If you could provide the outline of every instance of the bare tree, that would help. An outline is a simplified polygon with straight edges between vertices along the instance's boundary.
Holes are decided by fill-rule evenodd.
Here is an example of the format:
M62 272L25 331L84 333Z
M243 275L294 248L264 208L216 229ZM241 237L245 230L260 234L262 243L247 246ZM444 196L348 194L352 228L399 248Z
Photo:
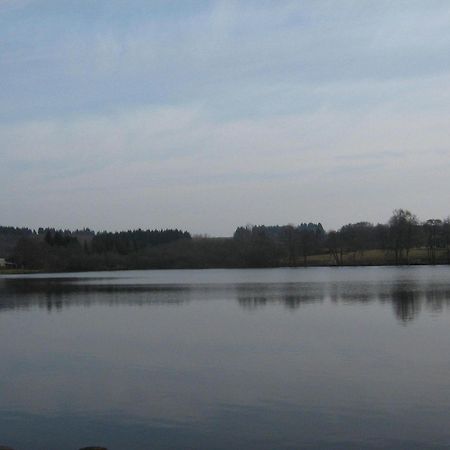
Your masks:
M410 250L414 244L414 240L416 235L419 222L416 216L407 210L399 209L395 209L389 221L391 247L395 254L395 259L396 265L403 261L408 264Z
M333 230L328 233L327 240L327 244L328 250L330 254L333 258L337 266L341 266L343 263L343 254L344 250L343 245L342 238L339 232Z
M426 243L428 254L429 260L431 264L436 264L436 253L437 249L441 246L442 236L442 232L443 224L442 220L436 219L429 219L424 223L423 227L426 234Z

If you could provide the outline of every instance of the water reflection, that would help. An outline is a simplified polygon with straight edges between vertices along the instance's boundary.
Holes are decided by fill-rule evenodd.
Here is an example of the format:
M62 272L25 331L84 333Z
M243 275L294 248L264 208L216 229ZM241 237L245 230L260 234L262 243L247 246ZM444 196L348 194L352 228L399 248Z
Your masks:
M295 310L306 304L321 302L328 300L337 304L367 304L375 302L384 303L388 302L392 304L394 314L402 324L406 324L416 318L423 307L435 313L439 313L450 305L450 286L446 285L429 286L417 284L413 282L409 283L400 282L392 284L333 283L328 285L324 284L316 284L312 285L304 284L290 284L275 287L270 285L261 286L250 295L245 293L249 288L237 288L238 302L244 309L255 310L270 304L283 304L287 309Z
M423 308L437 315L450 305L450 283L420 283L413 280L404 280L384 282L356 281L264 283L165 284L133 284L131 279L126 285L122 278L118 284L114 278L106 278L61 277L57 278L4 279L0 280L0 312L8 310L27 309L34 307L44 308L50 311L59 311L68 306L81 306L88 307L95 304L148 306L155 305L181 305L196 300L236 299L239 305L246 310L257 310L269 305L281 305L290 310L295 311L303 305L328 301L337 304L369 304L374 302L391 303L395 315L402 324L407 324L415 319Z
M302 305L310 303L323 302L327 296L327 291L326 287L319 283L291 283L277 284L273 283L271 284L247 285L236 286L236 294L238 302L244 309L251 310L258 309L269 304L281 304L291 310L296 310Z
M424 301L428 301L427 297L416 290L411 288L407 289L401 286L395 286L391 293L391 297L394 311L397 318L405 324L414 319L420 312L422 300L422 296L424 297Z
M191 286L185 286L130 285L115 284L83 284L84 279L74 279L5 279L0 281L0 311L14 309L27 309L35 306L52 310L60 310L64 307L75 306L88 306L96 304L103 304L111 306L122 304L142 306L156 304L165 304L170 305L183 303L190 300Z
M111 450L244 448L249 450L307 448L319 450L388 448L393 449L449 448L450 434L448 423L450 380L448 309L450 302L450 287L446 271L424 269L342 270L280 270L268 271L139 273L139 279L128 273L123 276L103 275L0 279L0 442L19 449L59 450L63 448L80 448L91 443L102 443Z

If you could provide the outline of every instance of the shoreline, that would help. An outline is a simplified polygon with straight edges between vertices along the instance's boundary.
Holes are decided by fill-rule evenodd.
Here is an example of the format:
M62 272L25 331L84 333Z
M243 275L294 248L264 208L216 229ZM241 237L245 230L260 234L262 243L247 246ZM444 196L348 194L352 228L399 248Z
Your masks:
M199 267L163 267L135 268L131 267L125 268L121 267L115 268L101 268L89 270L82 270L78 271L74 270L30 270L26 269L0 270L0 276L15 275L53 274L76 273L109 272L140 271L159 271L192 270L238 270L271 269L300 269L323 268L358 268L381 267L416 267L420 266L425 267L435 267L450 266L450 263L435 263L435 264L420 262L415 262L407 264L379 263L352 264L347 263L338 265L334 264L317 264L299 265L291 266L287 265L265 266L231 266L227 267L221 266Z

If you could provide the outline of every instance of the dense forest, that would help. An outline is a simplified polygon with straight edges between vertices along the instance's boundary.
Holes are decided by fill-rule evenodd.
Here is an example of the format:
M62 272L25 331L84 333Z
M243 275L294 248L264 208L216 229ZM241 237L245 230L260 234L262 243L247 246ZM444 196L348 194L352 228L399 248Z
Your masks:
M188 232L175 229L157 230L135 230L116 232L97 232L87 229L71 231L49 228L34 230L26 228L0 227L0 257L9 261L16 270L69 271L163 268L264 267L290 266L349 265L422 264L450 264L450 219L430 219L422 222L408 210L399 209L394 211L388 223L380 224L361 222L344 225L340 229L326 231L320 223L306 223L278 226L250 225L237 228L233 236L228 238L192 237Z

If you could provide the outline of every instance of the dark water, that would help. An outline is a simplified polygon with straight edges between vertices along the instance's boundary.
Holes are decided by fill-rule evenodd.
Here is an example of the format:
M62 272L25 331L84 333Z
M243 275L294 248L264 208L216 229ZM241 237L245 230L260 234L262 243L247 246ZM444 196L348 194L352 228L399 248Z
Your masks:
M53 450L76 449L89 445L105 445L109 450L196 449L450 449L450 267L414 268L291 269L253 270L162 271L81 274L0 279L0 443L21 450Z

